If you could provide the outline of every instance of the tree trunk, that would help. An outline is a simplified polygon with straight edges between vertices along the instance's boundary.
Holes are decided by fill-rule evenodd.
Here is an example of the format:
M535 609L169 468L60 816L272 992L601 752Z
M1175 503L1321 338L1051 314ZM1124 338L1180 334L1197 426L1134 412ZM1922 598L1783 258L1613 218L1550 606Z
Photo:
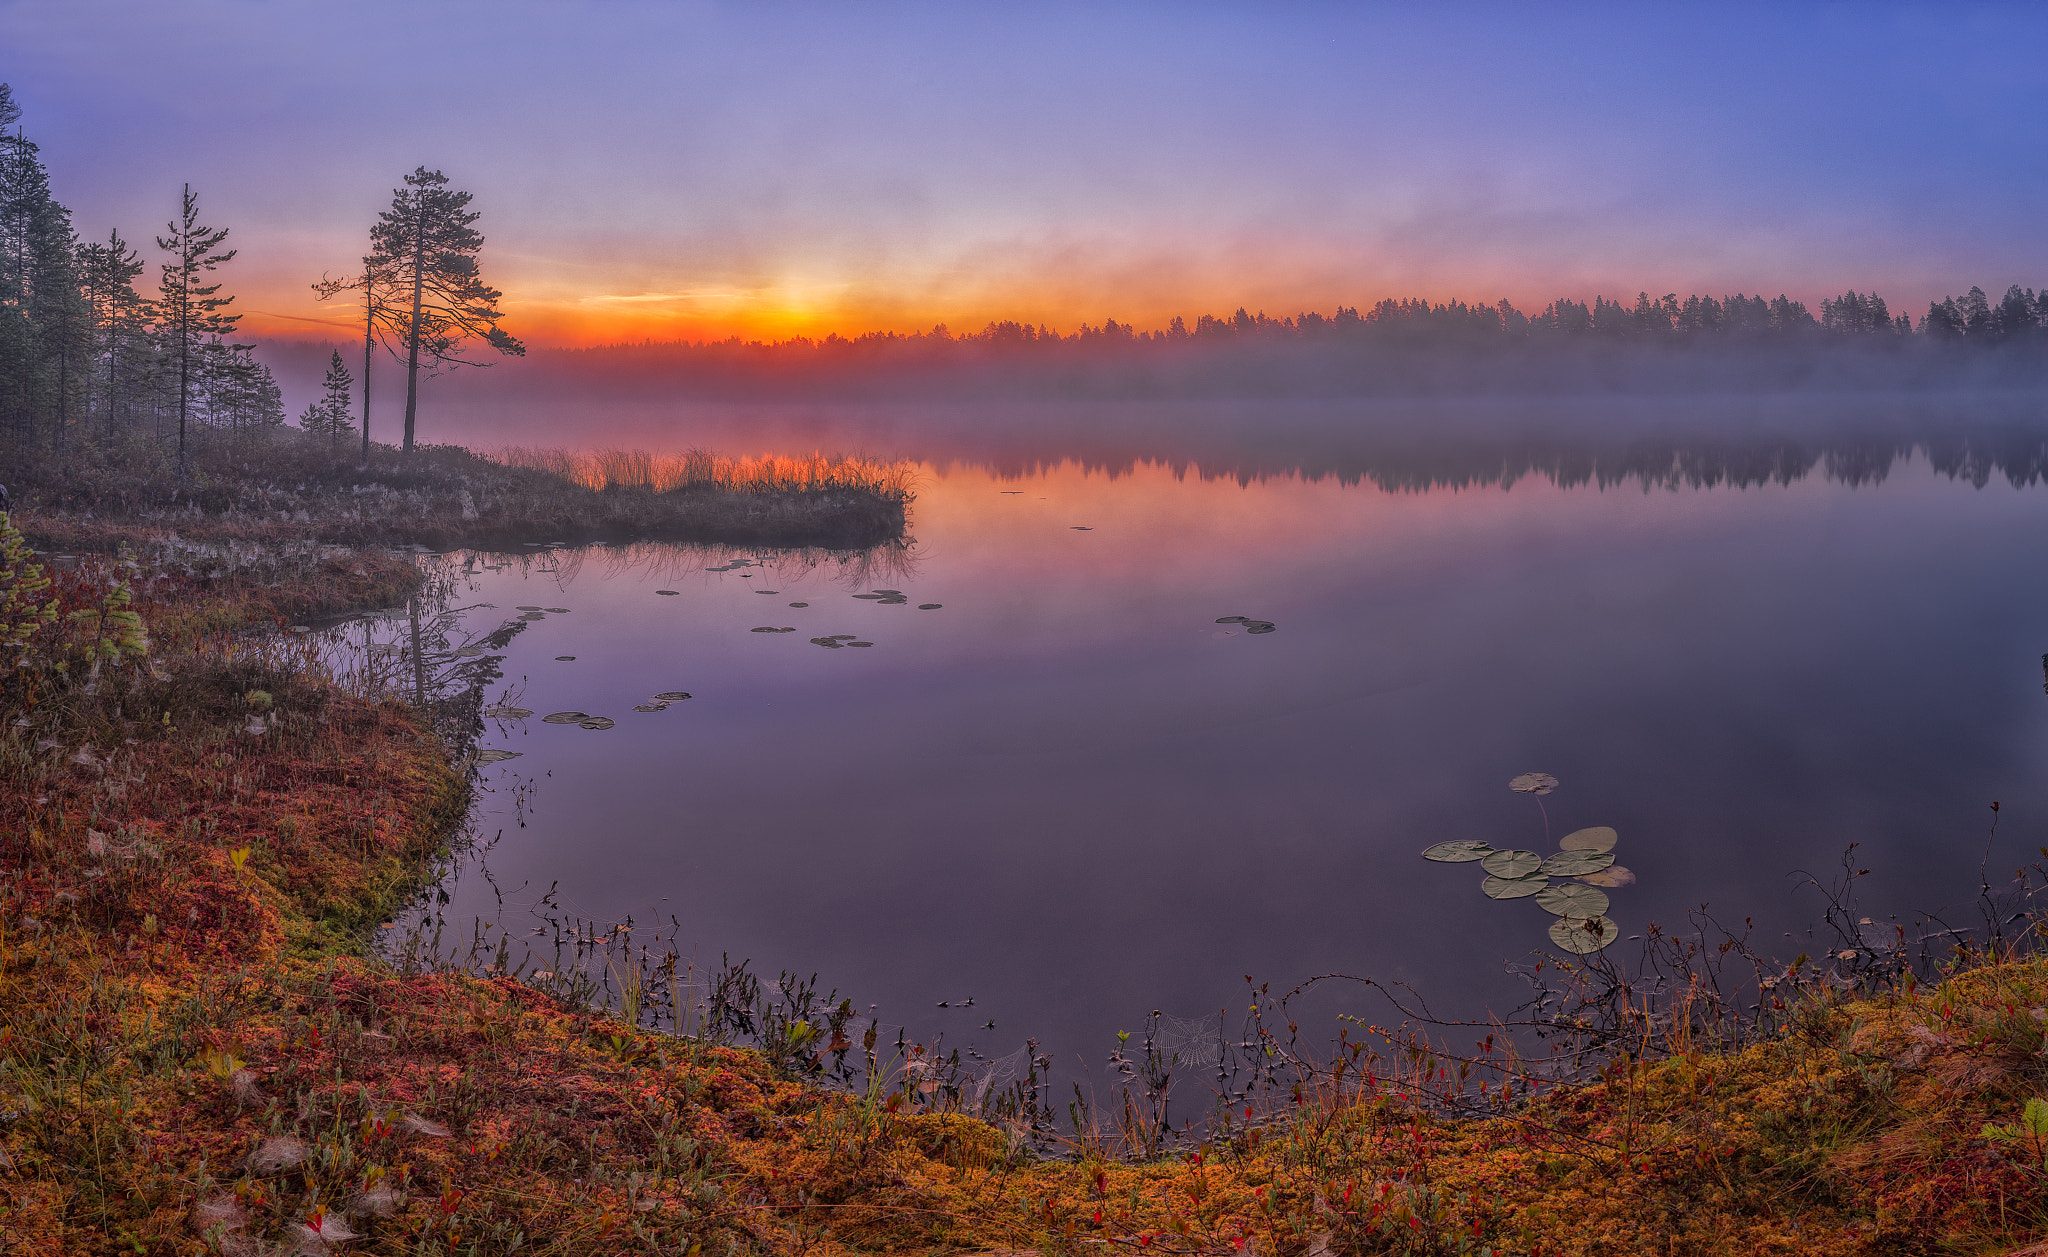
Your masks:
M407 397L402 452L408 456L413 450L417 399L417 377L424 275L424 224L425 206L423 196L415 225L412 307L409 334Z
M371 270L366 267L364 284L366 315L365 354L363 375L362 442L362 466L367 468L370 457L370 438L369 434L371 366L373 357L375 309Z

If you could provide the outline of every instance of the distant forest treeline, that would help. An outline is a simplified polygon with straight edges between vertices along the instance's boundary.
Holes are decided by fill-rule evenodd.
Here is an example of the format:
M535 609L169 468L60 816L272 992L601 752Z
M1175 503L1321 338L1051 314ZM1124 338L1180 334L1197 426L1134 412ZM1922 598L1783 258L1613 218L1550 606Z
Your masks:
M1015 322L991 322L978 331L875 332L853 337L654 342L551 351L545 356L570 375L710 395L939 396L1012 392L1037 396L1335 395L1518 391L1555 392L1736 387L1874 387L2032 382L2048 362L2048 293L2013 285L1995 302L1980 286L1931 304L1919 321L1892 311L1883 296L1853 290L1822 302L1818 314L1790 297L1638 295L1633 302L1560 298L1531 315L1502 300L1491 305L1409 299L1278 318L1242 309L1227 317L1175 318L1165 329L1141 330L1113 319L1069 333Z
M81 242L72 228L70 211L55 199L38 148L16 125L21 115L8 86L0 82L0 427L19 451L64 449L84 439L108 446L143 440L172 444L281 425L285 417L279 384L249 344L231 342L237 319L208 273L234 256L222 247L227 233L199 224L196 199L188 187L157 246L162 254L154 293L146 296L134 287L150 265L116 230L104 241Z

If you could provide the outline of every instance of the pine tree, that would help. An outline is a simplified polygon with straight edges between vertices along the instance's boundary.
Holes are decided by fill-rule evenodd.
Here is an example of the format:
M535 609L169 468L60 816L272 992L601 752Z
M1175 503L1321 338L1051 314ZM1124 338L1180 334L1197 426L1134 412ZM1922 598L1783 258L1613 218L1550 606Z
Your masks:
M331 442L337 444L342 436L353 431L349 419L354 382L339 352L334 351L323 381L323 396L319 404L324 414L324 426Z
M364 328L361 425L361 456L363 465L367 466L370 454L370 383L379 326L385 309L391 305L394 280L389 267L381 264L376 257L366 257L363 261L363 271L359 276L338 280L326 277L312 285L317 296L324 301L344 292L361 292L364 312Z
M395 190L392 205L372 228L371 271L388 274L401 300L388 305L375 317L406 348L407 396L402 448L408 454L414 446L420 365L426 359L431 374L456 365L484 365L457 356L465 341L478 338L503 355L524 355L524 345L498 327L500 292L482 282L476 260L485 241L472 225L481 215L466 209L472 194L449 189L446 175L421 167L404 178L404 187Z
M201 285L200 277L234 258L238 250L217 251L229 234L227 228L213 229L198 224L196 196L187 183L182 194L180 218L168 224L169 236L156 238L157 247L173 255L173 262L161 264L159 311L160 329L169 342L177 364L178 394L178 457L181 474L185 466L188 419L191 408L197 358L206 339L229 335L240 316L219 313L234 298L217 296L221 284Z
M135 372L134 359L147 349L143 341L148 305L133 288L133 282L145 270L145 262L114 230L105 244L93 243L80 250L80 270L83 294L90 310L95 351L103 365L105 426L106 441L110 449L116 441L126 384Z

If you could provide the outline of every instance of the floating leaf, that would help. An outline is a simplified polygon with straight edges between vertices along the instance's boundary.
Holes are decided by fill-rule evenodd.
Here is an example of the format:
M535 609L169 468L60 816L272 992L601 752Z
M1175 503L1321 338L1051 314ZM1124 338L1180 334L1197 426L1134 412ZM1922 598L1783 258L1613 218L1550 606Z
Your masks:
M514 609L524 612L538 612L543 609L537 605L527 605L523 604L518 606Z
M757 589L752 592L759 594L773 595L779 594L779 590L765 589Z
M1227 616L1216 619L1214 623L1221 624L1245 624L1251 622L1249 617L1241 616Z
M1518 793L1546 795L1554 790L1559 784L1555 777L1546 773L1526 773L1513 778L1509 783L1509 788Z
M477 764L488 764L519 757L525 753L499 749L487 749L478 752L476 758Z
M1587 885L1609 888L1619 888L1634 884L1637 879L1632 871L1622 866L1614 865L1600 872L1578 878Z
M918 609L922 610L941 609L943 604L931 603L919 604Z
M655 700L667 702L686 700L692 697L689 692L671 691L652 695Z
M554 657L555 661L575 661L576 657L574 656L559 656Z
M590 730L605 730L614 727L615 722L609 718L598 716L593 716L579 722L579 727Z
M875 643L864 641L848 641L845 646L860 648L872 647Z
M1249 634L1268 634L1277 631L1277 625L1271 622L1259 621L1251 621L1244 623L1245 631Z
M1583 955L1597 952L1618 938L1618 927L1607 917L1595 916L1587 918L1564 917L1553 923L1549 931L1552 942L1561 949Z
M575 724L589 718L589 714L578 711L555 712L541 718L544 723L557 724Z
M666 596L679 596L679 591L663 589L654 591L657 595Z
M1500 878L1523 878L1537 875L1542 865L1542 857L1532 851L1517 849L1493 851L1482 858L1482 866L1487 873Z
M852 595L852 598L866 600L879 600L885 597L885 595L871 593L866 594L858 594Z
M1548 886L1547 880L1539 876L1519 878L1504 878L1496 876L1488 876L1483 880L1481 889L1488 897L1496 899L1516 899L1536 895Z
M528 621L538 621L546 618L542 612L535 610L523 614L517 619Z
M1567 883L1547 887L1535 896L1538 905L1554 915L1562 917L1592 918L1603 915L1609 906L1609 898L1603 891L1587 885Z
M840 648L843 644L832 637L816 637L808 639L814 644L830 648Z
M1611 852L1565 851L1548 857L1543 863L1542 870L1546 875L1561 877L1578 877L1599 872L1613 864L1615 858Z
M1070 530L1081 531L1093 531L1092 526L1070 526Z
M1599 826L1577 830L1565 836L1559 843L1560 849L1565 851L1610 852L1618 841L1618 833L1613 827Z
M851 634L836 634L830 636L832 640L845 642L854 640L857 635Z
M483 715L500 719L523 719L532 716L533 712L529 709L512 706L498 706L485 709Z
M1456 840L1437 844L1422 852L1423 858L1436 862L1457 863L1477 861L1494 850L1490 845L1484 842L1469 840Z
M570 609L562 607L549 607L543 609L550 614L563 614L570 613Z
M632 710L645 713L657 712L666 710L669 704L661 702L636 705Z
M794 608L804 608L809 606L808 602L803 602L793 602L788 605Z
M782 631L773 626L761 626L750 629L750 632L757 633L776 633Z

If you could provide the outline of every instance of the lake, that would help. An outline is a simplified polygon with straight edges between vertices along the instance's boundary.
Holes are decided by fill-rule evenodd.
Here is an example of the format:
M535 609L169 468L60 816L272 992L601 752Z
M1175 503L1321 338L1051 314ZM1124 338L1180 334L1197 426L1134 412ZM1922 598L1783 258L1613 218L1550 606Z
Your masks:
M544 607L505 651L506 682L533 719L488 722L482 745L521 753L484 770L476 850L448 883L450 921L489 916L522 936L540 898L594 921L677 922L684 953L817 974L888 1024L997 1057L1035 1036L1072 1077L1155 1010L1188 1020L1244 1008L1246 974L1279 987L1331 970L1411 983L1443 1012L1508 1012L1524 988L1503 966L1548 950L1544 909L1482 897L1479 866L1426 863L1421 849L1454 838L1546 851L1578 827L1612 825L1636 884L1612 890L1610 915L1628 935L1707 903L1726 921L1753 918L1764 950L1796 954L1821 906L1794 871L1828 872L1854 841L1872 915L1965 909L1976 890L1994 799L2003 804L1991 867L2011 871L2048 843L2048 496L2033 475L1887 446L1875 460L1832 452L1755 476L1497 474L1389 490L1390 475L1265 471L1210 477L1183 463L976 462L957 451L920 465L907 545L858 559L639 546L456 557L477 628ZM1506 784L1532 770L1562 783L1541 801ZM540 722L564 709L611 718L609 730ZM1320 1009L1387 1019L1388 1009L1346 995ZM672 690L692 695L659 711L633 710Z

